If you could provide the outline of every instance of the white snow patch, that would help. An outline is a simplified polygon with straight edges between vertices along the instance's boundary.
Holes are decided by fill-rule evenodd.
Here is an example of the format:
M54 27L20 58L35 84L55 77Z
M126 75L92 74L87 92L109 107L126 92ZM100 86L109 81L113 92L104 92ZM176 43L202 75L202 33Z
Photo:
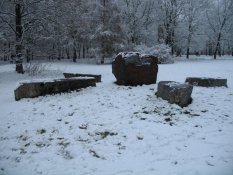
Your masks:
M171 81L184 82L187 77L222 77L228 79L228 87L212 88L194 87L192 95L194 101L187 107L183 108L156 97L154 94L157 89L157 85L147 85L132 87L114 85L115 78L111 72L111 65L82 65L71 63L53 63L50 69L55 70L59 69L64 72L102 74L102 83L98 83L97 87L84 89L78 92L64 93L29 99L23 99L16 102L14 96L15 82L31 78L26 75L14 74L14 65L0 65L0 175L7 175L43 174L52 175L90 174L97 175L137 175L144 174L148 175L161 174L168 175L175 174L184 175L205 174L217 175L221 174L228 175L233 175L233 142L232 138L233 128L233 110L232 106L233 100L233 60L228 59L222 60L204 60L199 58L199 60L191 61L182 60L169 65L159 65L158 81ZM52 78L62 78L62 73L47 75Z
M58 79L50 78L36 79L22 80L17 82L16 84L16 88L24 84L31 83L40 83L55 82L64 81L65 79L69 80L70 79L82 80L83 79L87 80L88 79L95 79L92 77L85 76L87 77L78 77L64 78Z

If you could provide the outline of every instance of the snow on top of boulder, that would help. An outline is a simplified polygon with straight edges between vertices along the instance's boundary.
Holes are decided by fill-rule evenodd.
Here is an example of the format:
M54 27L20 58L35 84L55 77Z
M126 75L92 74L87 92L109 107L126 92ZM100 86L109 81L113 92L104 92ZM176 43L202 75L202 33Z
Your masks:
M124 58L126 59L132 57L132 56L136 56L141 57L141 54L138 52L122 52L117 55L120 55Z
M37 79L23 80L17 82L17 87L24 84L29 83L41 83L52 82L55 80L52 78L47 78L45 79Z
M140 65L150 64L147 59L144 58L146 58L150 55L146 54L142 54L138 52L121 52L116 56L118 57L119 55L124 59L126 64L131 64L129 63Z
M165 84L168 85L166 86L180 88L184 88L190 85L187 84L185 83L176 82L172 81Z
M137 52L122 52L118 54L118 56L121 55L121 56L125 61L126 64L132 63L135 64L139 64L141 63L140 59L141 61L141 54Z

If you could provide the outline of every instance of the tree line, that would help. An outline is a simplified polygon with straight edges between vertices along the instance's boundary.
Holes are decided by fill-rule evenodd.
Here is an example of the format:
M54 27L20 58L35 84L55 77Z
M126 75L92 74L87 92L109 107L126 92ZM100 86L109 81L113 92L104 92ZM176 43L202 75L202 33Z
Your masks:
M185 54L188 59L190 54L198 54L213 55L214 58L226 54L233 55L233 0L1 0L0 5L0 58L6 60L15 60L19 67L19 71L23 59L29 62L30 60L44 58L53 60L66 58L75 61L80 58L100 58L103 64L105 59L121 51L131 51L141 46L144 48L159 44L167 44L171 49L171 54L177 56Z

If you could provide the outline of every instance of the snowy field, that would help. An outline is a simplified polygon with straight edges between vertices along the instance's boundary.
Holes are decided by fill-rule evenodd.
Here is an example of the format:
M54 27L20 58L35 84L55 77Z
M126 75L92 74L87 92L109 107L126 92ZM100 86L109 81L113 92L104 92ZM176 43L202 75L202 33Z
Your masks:
M118 86L114 84L115 78L111 72L111 65L89 65L66 62L53 63L49 65L49 70L36 77L30 77L26 75L17 75L14 71L14 65L0 64L0 175L157 175L233 175L233 59L230 57L222 60L214 60L197 58L187 61L181 58L173 64L165 65L159 65L158 81L169 80L184 82L187 76L215 77L228 78L228 88L212 88L194 87L192 96L193 102L189 107L181 108L176 105L172 105L154 95L158 84L133 87L125 86ZM96 87L92 87L76 92L53 95L31 99L23 99L16 102L13 93L18 81L39 78L62 78L62 72L87 73L102 74L102 83L98 83Z

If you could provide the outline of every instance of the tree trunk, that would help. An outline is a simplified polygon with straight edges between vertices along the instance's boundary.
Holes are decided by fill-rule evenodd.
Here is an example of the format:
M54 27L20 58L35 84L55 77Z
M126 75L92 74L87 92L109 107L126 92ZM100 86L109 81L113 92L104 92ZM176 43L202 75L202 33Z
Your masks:
M28 49L26 49L26 60L28 64L30 61L30 50Z
M191 35L191 32L189 32L188 38L187 47L186 58L189 59L190 51Z
M214 59L216 59L218 51L219 51L220 43L221 35L221 31L218 36L217 42L214 53Z
M209 44L209 56L212 56L213 54L213 47L211 41Z
M85 45L83 45L83 58L85 58Z
M22 19L21 10L22 4L21 6L21 1L17 1L19 2L15 5L15 15L16 35L15 47L16 53L16 61L15 59L16 67L16 72L19 73L23 74L24 73L23 66L22 61L23 63L22 54L22 32L23 34L22 25Z
M231 55L231 49L230 44L228 39L227 46L227 55Z
M217 53L219 50L220 52L220 43L221 39L222 31L225 25L227 18L226 16L225 16L221 25L221 27L218 35L217 42L215 49L214 55L214 59L216 59Z
M73 62L76 62L77 56L76 49L74 45L73 47Z
M52 49L52 53L51 58L53 61L55 58L55 44L53 43Z
M190 51L190 47L192 36L192 20L193 22L192 17L190 20L189 18L188 32L187 48L186 58L189 59Z
M61 48L58 47L58 55L57 60L61 60Z
M171 50L173 56L175 52L175 33L174 29L172 29L171 42L171 46L172 52Z
M101 64L104 64L105 53L103 39L101 45L102 49L102 53L101 60Z
M164 33L163 28L160 24L158 27L158 43L162 44L160 43L162 43L164 38Z
M35 52L31 51L31 60L34 60L34 53Z
M81 59L81 46L79 46L78 51L78 58Z
M104 64L104 60L105 60L103 55L101 59L101 64Z
M190 51L189 45L188 47L187 46L186 58L189 59Z
M208 54L208 44L206 42L206 50L205 51L207 57Z
M218 50L218 54L221 58L222 52L221 43L219 43Z
M66 51L67 59L71 59L70 58L69 48L66 48Z
M223 43L221 50L221 55L224 56L225 54L225 43Z

